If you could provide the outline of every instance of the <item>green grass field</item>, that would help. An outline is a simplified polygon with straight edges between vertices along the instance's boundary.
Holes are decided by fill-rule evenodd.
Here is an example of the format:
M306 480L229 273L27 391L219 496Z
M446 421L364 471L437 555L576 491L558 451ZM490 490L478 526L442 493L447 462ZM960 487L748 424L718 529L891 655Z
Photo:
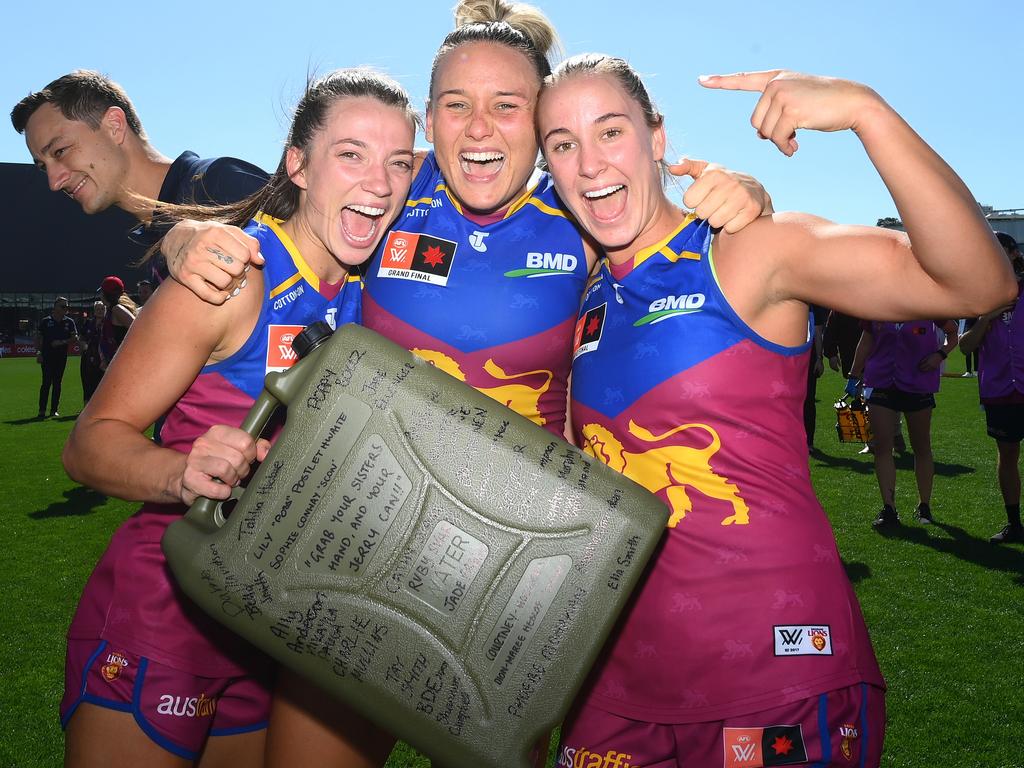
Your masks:
M868 525L880 504L869 457L856 455L859 447L837 443L831 404L843 382L830 372L819 384L818 452L810 459L815 486L832 522L843 558L861 601L889 687L886 765L902 768L1023 768L1024 758L1024 545L997 547L986 541L1005 522L994 473L994 444L985 435L975 379L945 378L934 420L933 437L937 474L932 506L938 524L925 528L911 522L915 494L910 457L898 460L898 499L905 526L883 537ZM32 359L0 360L0 487L10 506L5 509L0 540L0 638L0 657L5 661L0 696L0 767L59 766L63 747L56 711L63 685L64 634L82 585L115 528L135 507L74 485L63 472L58 454L82 402L76 358L68 364L61 419L35 421L39 369ZM430 765L402 746L391 758L391 766ZM963 358L955 353L949 363L961 366Z

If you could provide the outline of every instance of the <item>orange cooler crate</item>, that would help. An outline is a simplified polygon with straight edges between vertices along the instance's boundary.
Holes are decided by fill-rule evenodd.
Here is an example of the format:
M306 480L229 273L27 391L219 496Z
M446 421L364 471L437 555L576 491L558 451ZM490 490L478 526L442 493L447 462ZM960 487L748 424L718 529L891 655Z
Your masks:
M866 405L862 397L858 397L848 402L848 398L845 396L834 404L837 418L836 428L839 441L845 443L867 443L874 437L867 414Z

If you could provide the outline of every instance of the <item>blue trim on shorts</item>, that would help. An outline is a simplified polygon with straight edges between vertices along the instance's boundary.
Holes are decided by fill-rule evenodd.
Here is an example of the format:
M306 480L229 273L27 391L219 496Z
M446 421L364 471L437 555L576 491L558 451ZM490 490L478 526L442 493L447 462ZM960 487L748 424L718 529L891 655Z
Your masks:
M149 659L142 657L139 663L132 695L132 714L140 729L153 741L159 746L178 756L191 761L195 761L200 753L190 751L178 745L158 732L142 715L140 702L143 682Z
M832 763L832 748L830 734L828 724L828 714L827 710L828 694L824 693L819 695L818 714L818 725L822 756L821 761L813 764L811 768L826 768Z
M860 686L862 699L860 709L861 731L861 748L860 753L859 768L864 768L866 763L868 739L868 722L867 711L868 687L866 683L861 683Z
M118 702L102 700L87 696L86 691L88 679L88 672L96 658L103 652L107 644L107 640L101 640L99 645L96 650L89 658L84 667L81 679L80 693L74 702L69 708L65 716L60 719L61 729L65 730L68 723L80 704L84 701L114 709Z
M208 735L212 737L215 736L224 736L242 734L265 729L269 726L269 721L263 721L247 726L240 726L231 728L217 729L211 728Z

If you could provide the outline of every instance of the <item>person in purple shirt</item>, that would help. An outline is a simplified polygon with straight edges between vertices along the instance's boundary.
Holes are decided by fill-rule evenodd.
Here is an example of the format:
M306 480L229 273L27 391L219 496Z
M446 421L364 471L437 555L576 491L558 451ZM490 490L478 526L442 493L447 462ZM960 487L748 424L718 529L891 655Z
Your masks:
M1020 443L1024 436L1024 320L1024 312L1016 312L1020 302L1022 279L1024 275L1024 259L1015 238L999 231L996 236L1014 267L1018 282L1018 297L1014 302L981 316L960 340L960 347L966 356L977 350L979 354L979 388L981 402L985 410L988 434L996 441L997 451L996 467L999 484L1007 515L1007 524L989 539L993 543L1024 542L1024 534L1020 514L1020 476L1019 469Z
M941 364L958 343L957 326L953 321L918 320L905 322L866 322L851 371L853 377L862 378L865 388L871 388L868 404L875 443L874 466L883 505L872 525L879 529L899 523L895 499L896 475L893 448L900 413L904 415L913 452L919 502L915 510L915 519L926 525L933 521L930 505L934 471L930 434L931 414L935 406L934 393L939 390ZM944 344L937 343L940 329L946 335Z

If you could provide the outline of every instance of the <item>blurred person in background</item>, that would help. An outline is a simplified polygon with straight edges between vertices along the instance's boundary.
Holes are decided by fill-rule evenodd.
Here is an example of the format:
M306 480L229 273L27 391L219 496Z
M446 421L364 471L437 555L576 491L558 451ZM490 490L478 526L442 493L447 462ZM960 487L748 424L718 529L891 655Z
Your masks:
M57 417L61 392L62 381L66 366L69 346L78 341L77 329L73 320L67 315L68 299L59 296L54 302L51 313L43 318L38 324L35 336L37 359L42 369L42 382L39 393L38 418L46 418L46 402L50 399L50 417Z
M810 305L810 310L813 317L814 329L813 341L808 369L807 382L807 390L804 402L803 413L803 418L809 452L814 450L814 438L816 426L816 396L817 382L824 372L824 362L823 349L824 329L828 316L828 310L816 305Z
M101 330L99 343L100 365L102 370L106 370L128 332L138 313L138 306L125 292L123 280L116 276L107 276L102 282L100 290L106 310Z
M138 281L137 286L138 303L140 307L145 305L148 300L152 295L154 290L153 281L146 279Z
M87 403L98 386L103 374L103 370L100 364L99 343L106 311L106 306L103 301L97 300L93 305L92 314L83 320L80 337L81 354L80 369L84 402Z
M959 342L964 355L978 354L979 395L986 415L987 433L997 442L996 464L998 480L1008 522L1001 530L990 537L992 543L1024 542L1024 534L1020 514L1020 476L1019 469L1020 443L1024 436L1024 319L1024 312L1018 312L1024 274L1024 260L1015 238L999 231L996 235L1014 269L1018 283L1018 295L1016 300L978 318Z

